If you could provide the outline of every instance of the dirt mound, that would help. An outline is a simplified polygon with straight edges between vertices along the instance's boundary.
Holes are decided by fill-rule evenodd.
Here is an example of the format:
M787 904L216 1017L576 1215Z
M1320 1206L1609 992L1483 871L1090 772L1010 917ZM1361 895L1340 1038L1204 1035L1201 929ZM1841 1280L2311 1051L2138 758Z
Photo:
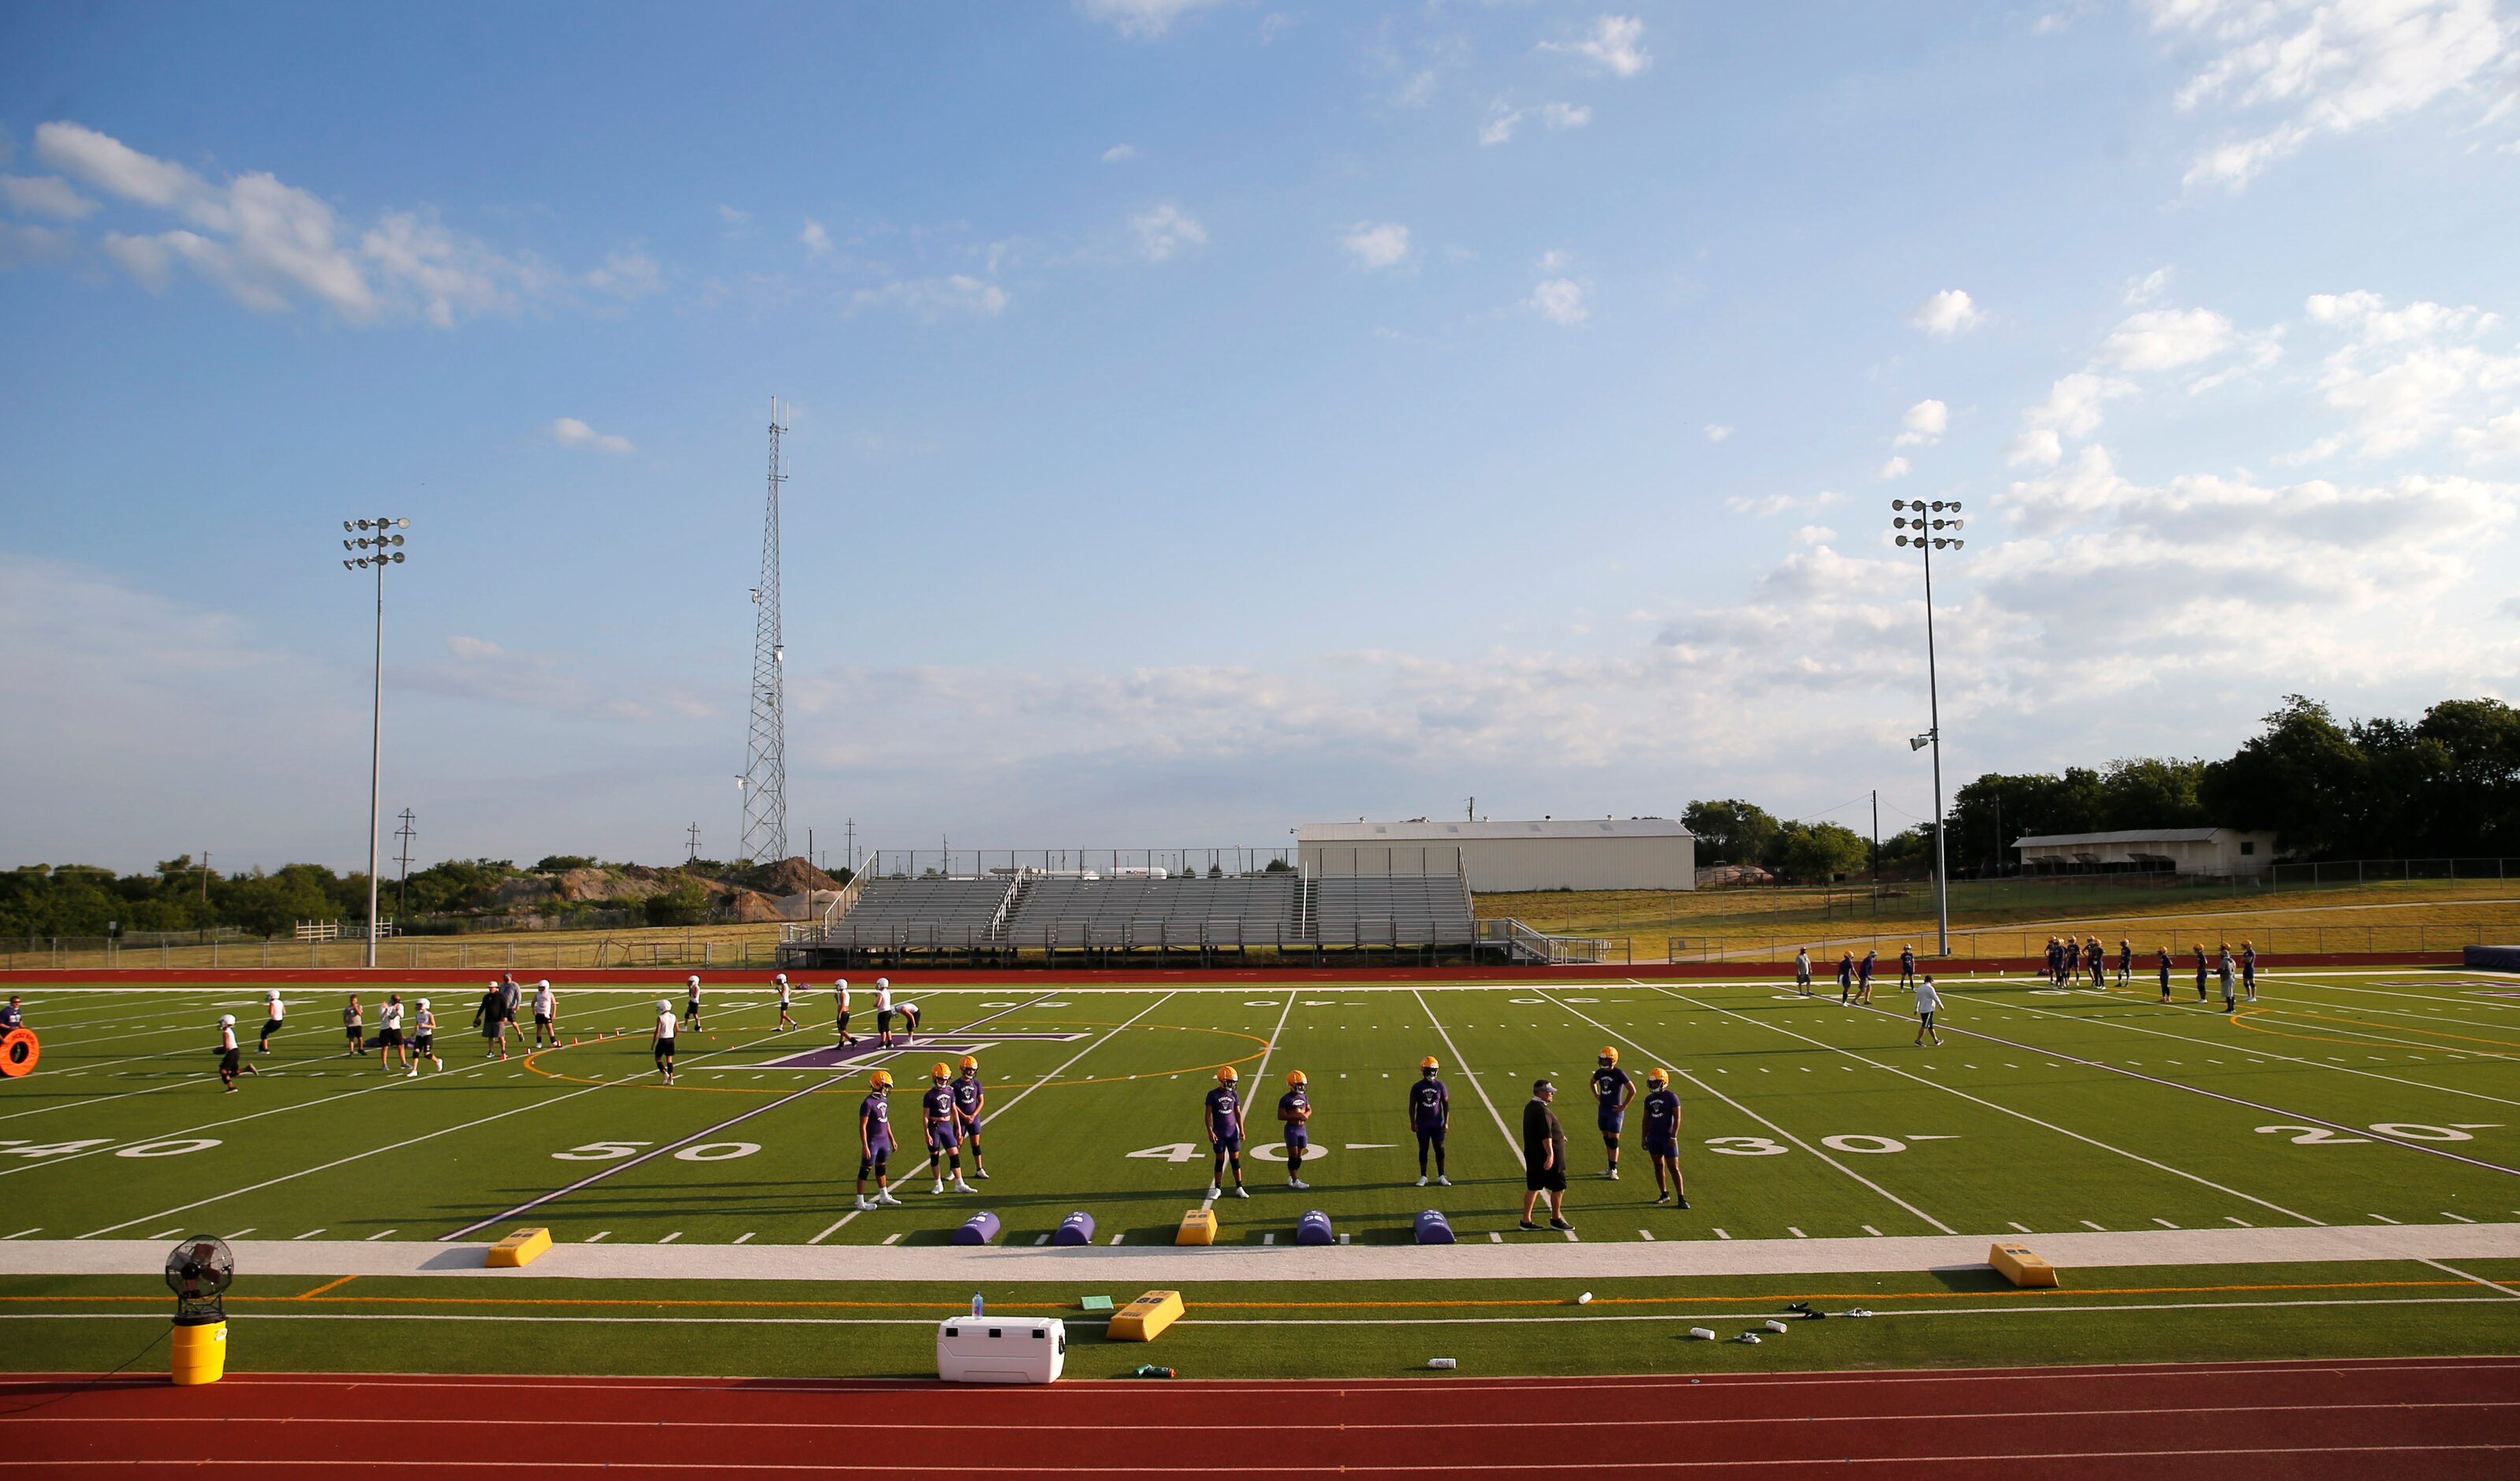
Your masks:
M812 890L833 890L839 887L838 882L801 856L792 856L777 863L764 872L758 882L761 889L771 895L793 895Z
M1695 885L1700 888L1753 885L1772 885L1778 882L1777 876L1765 869L1754 865L1723 865L1695 870Z
M788 919L782 913L776 900L760 892L748 890L735 890L727 904L735 920L744 922L773 922Z
M667 886L622 872L596 868L563 871L554 876L555 893L564 901L638 901L662 892Z

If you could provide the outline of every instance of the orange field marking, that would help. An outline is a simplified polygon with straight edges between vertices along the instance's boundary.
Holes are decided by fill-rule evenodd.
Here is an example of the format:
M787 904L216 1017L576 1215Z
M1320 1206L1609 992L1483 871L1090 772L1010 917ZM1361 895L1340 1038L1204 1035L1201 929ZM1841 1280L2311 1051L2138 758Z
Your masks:
M2367 1046L2368 1039L2346 1039L2315 1034L2287 1032L2244 1021L2270 1013L2280 1013L2354 1025L2380 1035L2410 1032L2431 1037L2457 1040L2461 1042L2498 1045L2509 1049L2520 1049L2520 1043L2454 1034L2411 1024L2379 1024L2361 1019L2292 1008L2261 1007L2228 1014L2230 1022L2251 1031L2317 1042Z

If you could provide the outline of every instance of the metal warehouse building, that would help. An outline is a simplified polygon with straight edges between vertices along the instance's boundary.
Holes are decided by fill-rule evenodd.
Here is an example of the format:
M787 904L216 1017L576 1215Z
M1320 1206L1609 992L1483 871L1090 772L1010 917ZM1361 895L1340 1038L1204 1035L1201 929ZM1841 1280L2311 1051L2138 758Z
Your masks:
M1472 888L1483 891L1634 888L1686 889L1694 888L1694 838L1683 825L1665 818L1517 822L1430 822L1316 824L1297 830L1302 866L1313 875L1464 873Z
M2277 839L2273 833L2208 827L2023 836L2014 841L2023 868L2029 871L2137 869L2210 875L2251 875L2263 874L2273 860Z

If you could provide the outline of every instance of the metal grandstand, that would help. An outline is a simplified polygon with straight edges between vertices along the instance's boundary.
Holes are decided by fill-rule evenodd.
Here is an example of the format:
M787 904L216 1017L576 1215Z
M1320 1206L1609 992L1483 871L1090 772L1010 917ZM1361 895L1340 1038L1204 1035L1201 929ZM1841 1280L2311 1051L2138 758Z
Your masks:
M861 874L841 890L819 920L786 925L779 953L783 965L808 968L890 965L1102 966L1132 962L1212 965L1251 961L1331 963L1463 961L1501 949L1476 928L1468 880L1455 862L1450 872L1321 875L1283 866L1241 873L1179 874L1164 868L1057 869L1020 865L966 874Z

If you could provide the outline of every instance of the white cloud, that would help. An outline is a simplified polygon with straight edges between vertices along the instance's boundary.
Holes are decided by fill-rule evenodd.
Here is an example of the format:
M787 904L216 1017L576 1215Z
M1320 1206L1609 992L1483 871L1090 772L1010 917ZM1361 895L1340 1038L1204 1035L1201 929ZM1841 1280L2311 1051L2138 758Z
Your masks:
M1523 116L1523 112L1500 102L1491 105L1490 117L1477 136L1479 144L1484 147L1491 147L1508 142Z
M724 226L733 231L739 231L748 226L751 220L750 212L721 202L713 208Z
M999 286L968 275L955 274L942 277L891 281L878 288L859 291L852 295L848 305L850 313L881 307L899 307L930 320L951 316L990 318L1002 312L1012 299Z
M1552 101L1541 106L1540 112L1545 127L1552 129L1566 129L1582 127L1591 121L1593 112L1591 107Z
M2500 353L2475 341L2502 327L2498 317L2481 309L2419 301L2393 308L2376 293L2315 294L2305 305L2311 320L2323 327L2348 332L2353 337L2326 357L2317 385L2327 407L2351 419L2351 430L2322 440L2309 455L2323 456L2353 441L2362 457L2380 457L2404 453L2448 436L2475 462L2498 458L2515 392L2520 392L2520 354Z
M2513 411L2491 420L2477 427L2462 427L2454 432L2453 438L2471 463L2484 463L2520 458L2520 411Z
M2052 427L2027 427L2007 444L2005 454L2007 466L2053 466L2061 461L2063 449L2060 434Z
M1138 157L1139 152L1133 144L1121 143L1106 149L1101 156L1102 162L1108 164L1115 164L1127 161Z
M1494 146L1509 142L1523 119L1536 115L1544 127L1552 130L1579 128L1589 123L1592 117L1591 107L1560 102L1549 102L1530 109L1512 106L1499 100L1491 105L1489 117L1477 136L1481 146Z
M643 252L635 250L608 252L605 265L587 274L586 285L593 291L625 299L635 299L660 292L663 288L660 265Z
M1877 476L1883 480L1891 480L1904 476L1911 471L1911 465L1907 457L1894 455L1885 462L1878 471Z
M1137 39L1151 39L1166 34L1175 22L1185 16L1217 4L1219 0L1076 0L1078 10L1091 20L1110 24L1123 35Z
M365 325L417 317L449 328L462 316L514 312L526 300L552 296L568 282L528 255L509 255L444 226L430 208L384 212L364 232L343 227L327 202L264 172L251 172L216 182L76 123L53 120L36 130L37 156L64 174L127 203L168 213L184 225L149 235L111 232L103 244L107 255L148 288L162 289L179 263L255 311L282 313L303 298L321 304L346 324Z
M1763 517L1788 513L1813 512L1844 502L1846 495L1833 491L1822 491L1808 496L1778 494L1756 498L1731 497L1726 500L1726 507L1732 512Z
M2062 439L2088 437L2101 423L2105 402L2137 393L2134 383L2086 371L2068 375L2054 381L2045 402L2024 412L2023 429L2007 450L2007 462L2014 466L2037 465L2054 466L2062 457Z
M1202 246L1208 241L1207 232L1201 223L1173 204L1165 203L1132 219L1131 225L1138 236L1141 253L1150 262L1167 261L1187 248Z
M1807 547L1824 546L1836 538L1836 531L1832 528L1815 524L1807 524L1797 528L1790 537L1796 545Z
M2207 149L2193 160L2184 184L2239 190L2265 168L2319 135L2340 136L2420 112L2448 97L2462 95L2490 96L2494 79L2514 64L2515 26L2499 14L2495 0L2144 0L2157 31L2180 33L2201 44L2203 65L2177 96L2182 112L2225 106L2252 132Z
M1929 446L1938 442L1949 426L1949 410L1945 403L1937 399L1927 399L1914 404L1902 418L1902 430L1894 440L1894 446Z
M2233 343L2231 321L2220 314L2206 309L2154 309L2136 313L2121 322L2102 344L2098 358L2126 370L2144 371L2180 368L2220 354Z
M1369 271L1401 265L1409 259L1412 250L1409 227L1399 223L1369 223L1359 222L1341 237L1341 244L1361 268Z
M1277 37L1300 22L1301 17L1293 14L1282 12L1272 12L1263 16L1257 28L1260 43L1265 46L1272 44Z
M1710 443L1721 443L1732 435L1735 429L1732 426L1709 422L1703 428L1704 434Z
M76 240L68 231L33 225L0 222L0 268L68 262L73 254Z
M562 447L581 448L609 454L624 455L637 451L628 438L613 434L600 433L585 422L574 418L562 417L550 424L549 433Z
M2138 306L2158 298L2166 289L2171 276L2171 268L2162 267L2129 283L2124 293L2124 302L2129 306Z
M816 256L831 255L834 249L827 229L820 221L810 218L806 218L796 240L807 248L809 254Z
M1571 43L1542 42L1540 50L1577 56L1594 63L1622 78L1636 76L1650 67L1653 58L1642 46L1644 23L1642 18L1608 15L1598 18L1583 40Z
M1959 290L1945 290L1931 295L1911 312L1908 323L1938 337L1954 338L1983 324L1986 316L1975 304L1967 292Z
M1437 90L1438 76L1433 68L1423 68L1410 75L1392 94L1391 101L1395 106L1410 108L1423 108L1431 102Z
M1565 249L1550 248L1544 250L1537 260L1537 270L1544 272L1554 272L1571 264L1573 254Z
M1562 326L1580 325L1590 317L1586 286L1573 280L1560 278L1543 281L1536 285L1525 304L1552 322Z
M60 176L0 176L0 195L5 195L11 208L21 213L42 215L68 221L82 220L99 208L99 203L81 195Z
M493 641L451 634L444 641L450 659L424 663L397 679L404 686L424 693L549 714L560 718L644 724L675 717L690 721L712 716L714 707L671 686L642 687L636 698L587 676L585 663L574 655L515 651Z

